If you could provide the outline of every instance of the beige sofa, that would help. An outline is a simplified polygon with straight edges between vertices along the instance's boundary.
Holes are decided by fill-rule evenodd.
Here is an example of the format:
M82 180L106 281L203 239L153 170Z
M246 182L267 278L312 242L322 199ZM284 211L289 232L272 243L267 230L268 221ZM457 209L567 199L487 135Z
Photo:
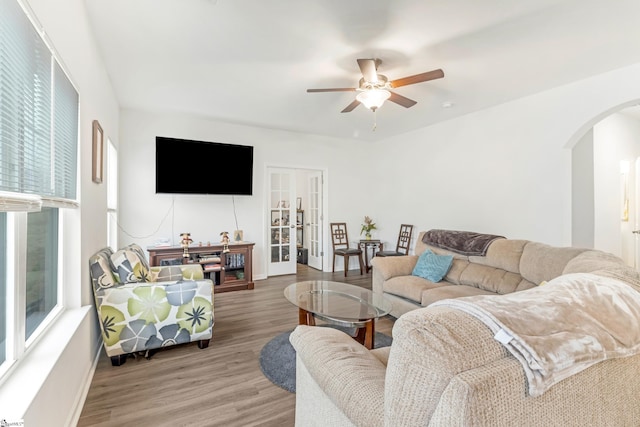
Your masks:
M489 293L504 293L527 289L560 275L582 271L639 285L640 276L615 256L598 251L570 248L557 248L533 242L501 239L492 243L485 259L457 257L445 281L437 284L415 280L409 276L416 256L375 259L374 264L374 287L393 298L396 315L406 311L393 325L393 346L369 351L344 333L329 328L297 327L290 339L297 353L296 404L296 425L305 426L541 426L640 426L640 406L636 402L640 392L640 355L608 360L594 365L556 384L539 397L531 397L527 391L527 380L522 365L498 342L485 324L467 313L447 307L420 307L438 299ZM424 245L417 243L416 252L424 250Z
M398 317L411 310L426 306L440 299L479 295L504 294L529 289L563 274L574 272L589 272L604 268L617 268L623 265L622 259L601 251L567 247L561 248L525 240L497 239L490 244L485 256L465 256L422 243L425 232L420 232L414 249L415 255L399 257L377 258L372 259L373 271L372 286L374 293L384 293L393 303L392 316ZM454 256L452 266L443 280L437 283L411 275L419 256L427 249L441 255L445 254Z

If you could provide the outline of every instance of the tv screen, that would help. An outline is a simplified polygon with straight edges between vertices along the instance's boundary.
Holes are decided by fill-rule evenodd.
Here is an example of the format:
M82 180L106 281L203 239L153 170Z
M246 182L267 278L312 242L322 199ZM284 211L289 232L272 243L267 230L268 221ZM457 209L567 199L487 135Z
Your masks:
M156 193L192 194L243 195L252 195L253 167L253 146L247 146L180 139L164 137L156 137Z

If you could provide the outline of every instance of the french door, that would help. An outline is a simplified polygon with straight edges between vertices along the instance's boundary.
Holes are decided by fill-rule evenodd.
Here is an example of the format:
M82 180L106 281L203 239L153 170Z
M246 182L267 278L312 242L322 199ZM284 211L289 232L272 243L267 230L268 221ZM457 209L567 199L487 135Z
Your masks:
M268 237L269 247L267 255L269 261L268 266L268 275L270 276L296 273L297 252L296 247L296 185L295 170L269 167L267 171L269 192L268 199L269 212L268 217Z
M322 204L323 196L322 192L323 184L322 171L314 171L308 175L308 189L309 203L307 219L308 234L309 238L308 251L308 265L318 270L322 270L323 259L322 236Z

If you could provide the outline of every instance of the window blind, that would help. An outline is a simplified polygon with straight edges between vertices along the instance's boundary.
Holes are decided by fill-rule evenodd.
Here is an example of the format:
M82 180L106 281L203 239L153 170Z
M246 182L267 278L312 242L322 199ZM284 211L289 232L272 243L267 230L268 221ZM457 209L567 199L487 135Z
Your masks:
M0 190L0 212L10 212L14 211L29 212L36 212L41 210L43 203L39 196L26 194L4 192Z
M0 191L31 194L47 197L76 200L78 120L78 95L49 48L40 36L16 0L0 0L0 94Z

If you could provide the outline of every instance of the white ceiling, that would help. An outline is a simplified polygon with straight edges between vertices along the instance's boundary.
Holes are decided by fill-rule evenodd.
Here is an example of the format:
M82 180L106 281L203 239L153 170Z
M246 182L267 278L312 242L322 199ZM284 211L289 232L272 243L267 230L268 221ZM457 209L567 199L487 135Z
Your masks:
M234 123L338 137L378 140L640 61L640 0L203 0L85 0L102 55L122 108L188 113ZM356 87L360 76L356 58L381 58L379 72L392 80L442 67L445 78L395 89L397 93L419 102L410 109L388 102L377 111L377 130L373 132L374 113L360 106L350 113L340 113L355 97L354 92L306 93L307 88ZM453 108L443 108L443 103L453 103Z

